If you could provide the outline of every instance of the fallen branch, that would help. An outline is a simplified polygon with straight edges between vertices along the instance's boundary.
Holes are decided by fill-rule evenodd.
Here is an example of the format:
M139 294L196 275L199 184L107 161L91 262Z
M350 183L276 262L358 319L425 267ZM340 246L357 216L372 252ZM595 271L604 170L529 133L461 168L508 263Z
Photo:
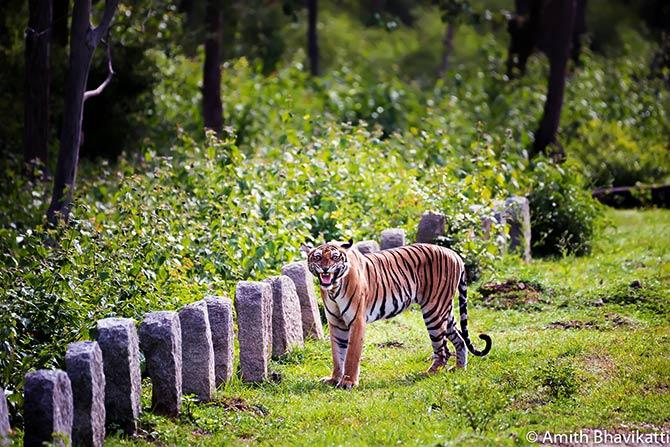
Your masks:
M99 95L107 86L111 82L114 72L112 64L111 47L111 43L108 37L105 43L107 48L108 71L108 75L106 78L96 89L92 90L86 91L83 98L85 101L91 97Z
M606 187L592 190L592 196L604 204L618 208L633 208L651 205L666 208L670 208L670 184L653 184L649 185L643 184L632 186Z

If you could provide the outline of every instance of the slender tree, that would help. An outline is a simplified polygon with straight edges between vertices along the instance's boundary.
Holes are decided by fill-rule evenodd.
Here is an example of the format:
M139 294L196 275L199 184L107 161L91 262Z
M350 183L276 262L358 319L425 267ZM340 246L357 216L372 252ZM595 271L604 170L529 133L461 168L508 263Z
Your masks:
M50 58L52 11L52 0L29 0L29 19L25 37L25 88L24 111L24 163L31 163L37 160L46 166L48 155L49 122L50 78Z
M531 158L541 153L552 156L556 161L562 161L565 157L563 149L556 139L559 125L565 87L568 60L571 56L578 64L581 33L585 31L585 22L586 0L516 0L516 12L508 23L508 30L511 36L507 64L507 73L510 78L514 76L516 68L523 75L529 57L536 48L547 55L550 65L547 93L543 114L535 134L535 139L530 151ZM552 147L551 153L547 150Z
M203 118L205 128L210 129L220 134L223 127L223 109L221 97L221 50L222 28L222 15L219 0L208 0L206 16L207 34L205 42L205 57L203 69Z
M443 76L448 70L453 49L453 42L456 30L459 24L469 17L472 13L472 8L469 0L437 0L436 2L439 8L442 22L446 24L444 37L442 41L443 47L442 57L439 65L438 76Z
M531 153L531 157L541 153L550 155L559 162L565 158L565 153L556 138L559 125L567 73L567 64L571 53L576 6L575 0L564 0L555 12L557 26L553 27L554 45L546 51L550 61L550 68L547 94L542 117L538 128L535 132L535 138ZM547 148L551 145L556 146L551 154L547 154Z
M69 64L66 79L63 122L57 166L51 203L47 215L50 224L60 221L67 222L69 218L73 191L75 185L80 145L84 103L88 99L101 93L111 80L113 73L111 55L111 44L109 40L109 32L112 20L117 8L119 0L106 0L102 19L98 26L93 27L91 23L91 0L75 0L72 15ZM91 63L95 50L106 35L106 41L109 73L107 77L95 90L85 91Z
M310 64L310 71L312 76L318 76L320 72L319 67L319 53L317 29L317 24L318 4L317 0L307 0L308 17L307 38L307 47Z
M449 67L449 59L453 50L453 42L455 31L455 26L452 22L448 22L446 26L446 31L443 40L443 50L441 62L439 71L439 75L442 76L446 73Z

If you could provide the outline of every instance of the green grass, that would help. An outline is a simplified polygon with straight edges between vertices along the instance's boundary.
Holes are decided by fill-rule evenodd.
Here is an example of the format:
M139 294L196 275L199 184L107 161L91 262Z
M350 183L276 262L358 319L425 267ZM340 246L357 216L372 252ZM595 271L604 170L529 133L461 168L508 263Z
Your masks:
M470 331L490 333L495 345L487 358L470 357L469 369L426 377L421 374L429 365L430 346L420 313L416 309L368 327L359 388L351 392L336 390L317 382L330 371L329 342L316 340L271 366L283 380L251 387L236 380L217 392L217 400L209 405L187 402L178 422L152 415L148 410L149 386L145 386L142 437L131 439L112 436L109 445L157 443L176 445L260 444L269 445L526 445L527 431L568 432L582 428L616 428L649 425L669 427L670 413L670 212L658 210L609 212L611 224L590 257L536 260L524 266L511 259L501 264L496 272L485 276L484 281L517 278L542 285L539 302L507 309L483 306L475 284L471 286Z

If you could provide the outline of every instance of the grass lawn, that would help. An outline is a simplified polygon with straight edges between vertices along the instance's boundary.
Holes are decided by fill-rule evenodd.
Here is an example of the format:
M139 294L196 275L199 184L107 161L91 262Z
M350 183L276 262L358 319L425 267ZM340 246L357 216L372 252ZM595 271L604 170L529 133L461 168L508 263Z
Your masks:
M470 357L469 369L425 377L421 373L429 367L430 345L419 311L415 309L388 321L378 322L368 327L359 388L349 392L322 385L317 379L330 373L329 341L312 341L304 348L271 365L282 376L281 382L249 387L236 380L218 391L218 400L207 405L187 401L178 422L149 414L149 384L144 388L143 434L135 439L109 438L109 445L158 443L168 445L264 444L269 445L527 445L526 435L529 431L566 433L583 428L630 430L640 427L647 430L670 429L670 211L609 211L611 225L597 244L591 257L533 261L525 266L512 259L500 265L495 274L487 274L481 282L513 280L523 281L523 289L484 296L477 292L481 283L471 285L470 332L477 347L479 331L490 334L494 342L492 352L485 358Z

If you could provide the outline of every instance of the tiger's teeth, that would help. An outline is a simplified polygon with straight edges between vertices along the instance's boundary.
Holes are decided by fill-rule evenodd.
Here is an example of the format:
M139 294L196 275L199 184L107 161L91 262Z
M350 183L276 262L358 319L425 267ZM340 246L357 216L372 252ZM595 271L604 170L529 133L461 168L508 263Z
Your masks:
M331 273L320 273L320 278L321 282L325 285L329 285L332 280L333 276Z

